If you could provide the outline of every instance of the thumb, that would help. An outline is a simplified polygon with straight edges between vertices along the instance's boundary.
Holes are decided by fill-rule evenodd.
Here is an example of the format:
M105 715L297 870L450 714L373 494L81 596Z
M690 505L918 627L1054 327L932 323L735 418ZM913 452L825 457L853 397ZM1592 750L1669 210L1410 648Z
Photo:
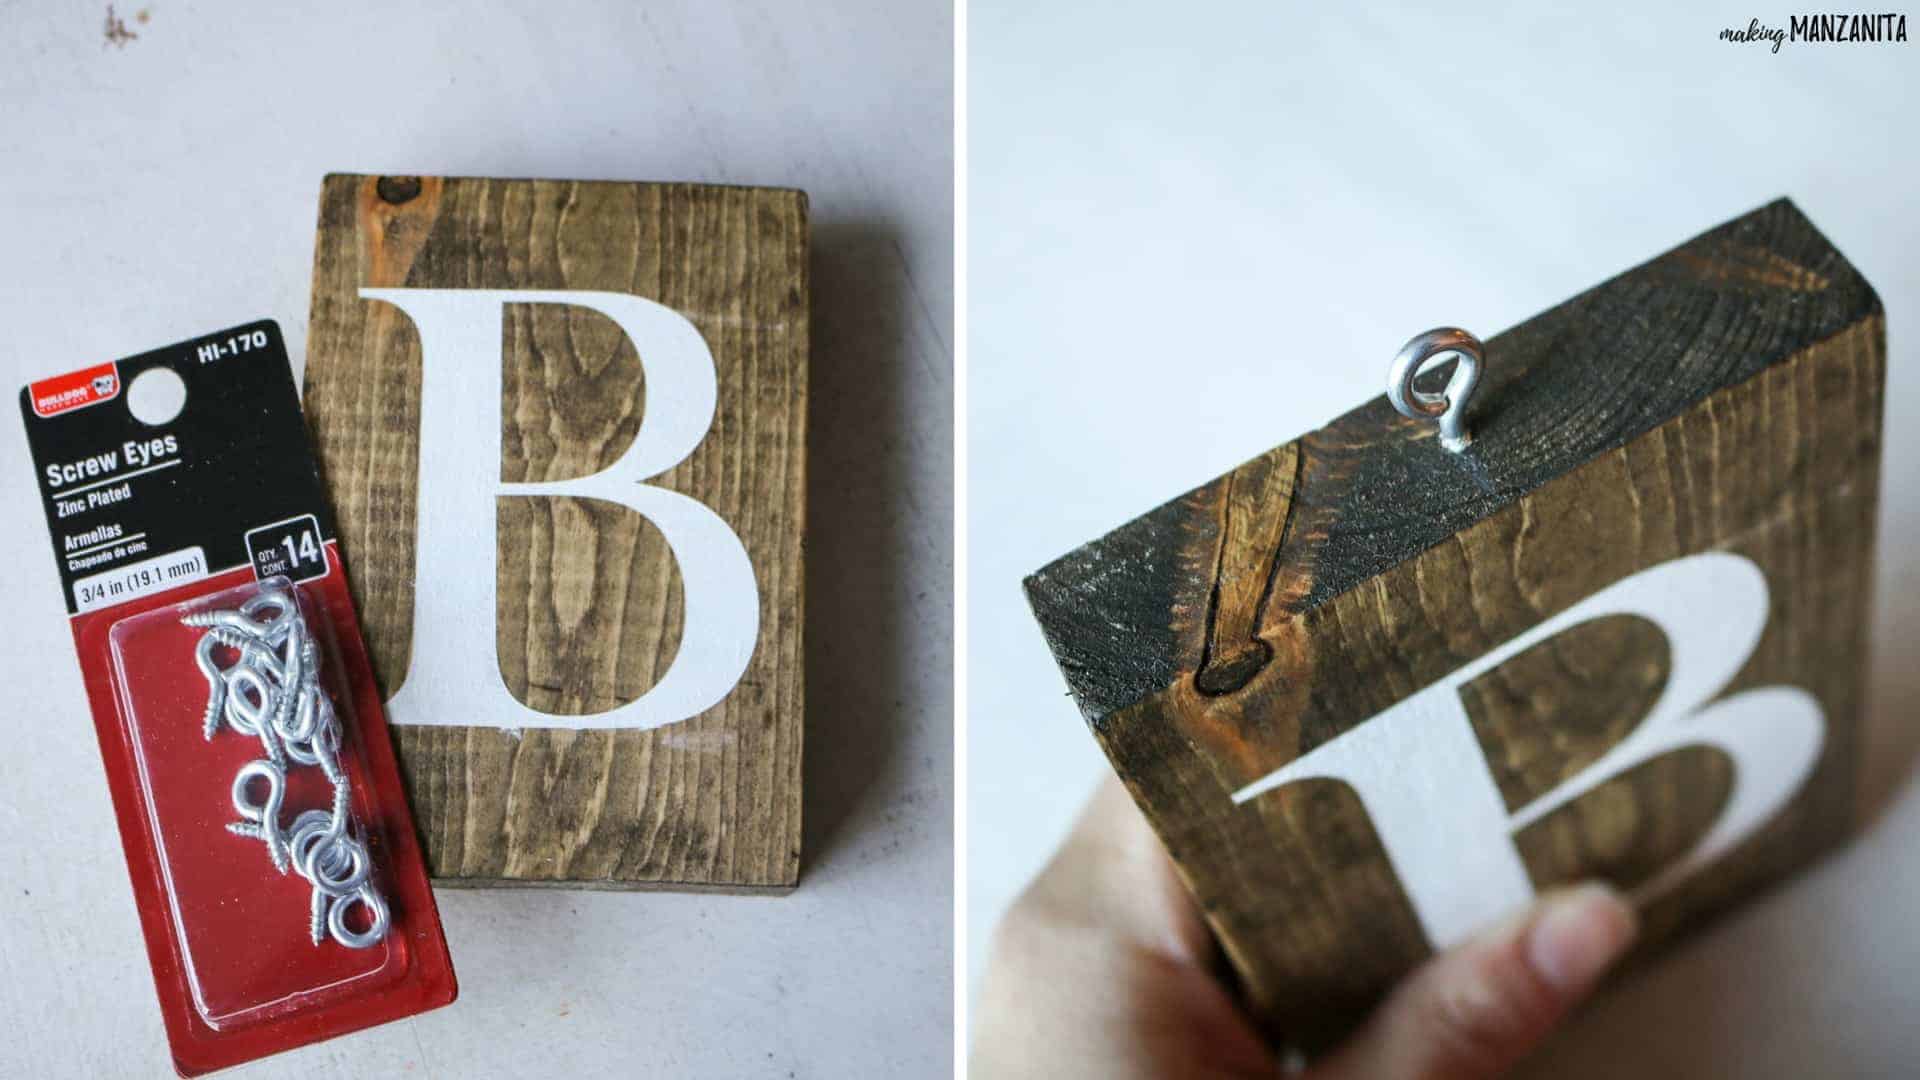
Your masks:
M1317 1080L1354 1080L1377 1077L1411 1080L1478 1080L1503 1074L1537 1046L1575 1004L1584 999L1635 938L1638 923L1632 908L1609 887L1593 884L1545 895L1523 914L1431 960L1399 986L1355 1037L1310 1074Z

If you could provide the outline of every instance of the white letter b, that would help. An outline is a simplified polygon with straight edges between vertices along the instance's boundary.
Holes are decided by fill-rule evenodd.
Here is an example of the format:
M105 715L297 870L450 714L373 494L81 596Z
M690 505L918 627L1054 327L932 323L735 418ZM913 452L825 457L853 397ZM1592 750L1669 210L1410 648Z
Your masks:
M426 289L362 289L360 296L393 304L411 319L422 343L420 466L411 664L401 687L388 705L393 722L415 724L644 729L688 719L725 699L744 673L757 641L759 596L751 563L737 533L711 509L688 496L643 483L687 458L708 433L718 396L714 358L696 327L677 311L638 296L600 291ZM496 499L497 495L582 497L611 501L645 516L661 533L679 566L685 600L680 648L659 682L634 701L596 715L560 716L534 711L510 695L499 673L496 624ZM639 350L646 383L645 416L633 442L614 465L587 477L558 482L504 484L499 481L504 306L510 303L570 305L587 308L610 318Z
M1717 821L1687 854L1638 889L1639 898L1649 900L1736 845L1781 809L1805 781L1820 754L1826 728L1819 702L1799 688L1774 686L1748 690L1706 705L1740 670L1762 637L1770 602L1764 575L1752 561L1732 553L1706 553L1673 560L1622 579L1383 712L1330 740L1234 794L1236 805L1298 779L1323 778L1345 781L1359 795L1433 948L1444 949L1532 900L1534 891L1511 834L1644 762L1686 746L1708 746L1726 753L1734 762L1733 788ZM1614 614L1637 615L1657 624L1669 640L1669 676L1660 698L1635 729L1587 768L1510 816L1459 697L1459 687L1526 649L1586 620Z

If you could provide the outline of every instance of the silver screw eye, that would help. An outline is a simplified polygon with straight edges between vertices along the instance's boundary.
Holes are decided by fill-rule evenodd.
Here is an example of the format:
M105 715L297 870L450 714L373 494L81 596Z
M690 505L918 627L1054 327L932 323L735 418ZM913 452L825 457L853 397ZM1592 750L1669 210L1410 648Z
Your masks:
M350 837L342 836L329 839L323 847L309 849L309 865L313 871L311 879L315 886L337 896L351 892L367 882L371 874L365 849Z
M256 830L247 830L264 841L274 865L281 873L285 873L288 865L288 856L278 820L285 792L284 768L272 762L257 759L247 763L236 773L231 792L233 805L242 818L258 825ZM255 804L249 796L249 788L255 779L265 781L267 789L262 802Z
M203 720L203 732L206 739L211 740L218 731L225 704L226 683L223 671L213 659L213 650L220 644L209 634L202 637L196 646L195 653L196 663L207 680L209 697Z
M233 806L242 817L253 822L272 822L281 808L284 791L285 778L282 769L265 760L253 760L243 766L236 775L232 787ZM268 788L262 802L256 804L249 797L250 784L256 779L264 780Z
M329 932L335 941L348 948L368 948L384 940L390 925L390 910L380 894L364 884L349 897L334 900L327 918ZM356 933L348 929L345 920L347 912L357 903L366 907L371 916L371 923L366 930Z
M240 733L251 736L258 736L273 701L273 691L262 674L244 664L237 664L225 673L227 688L225 696L225 711L227 723Z
M1442 327L1412 337L1397 353L1389 372L1387 395L1396 410L1410 419L1439 418L1441 445L1452 453L1464 450L1473 439L1465 424L1465 414L1468 402L1479 380L1484 359L1484 346L1477 337L1460 328ZM1413 383L1425 364L1450 354L1457 357L1455 368L1443 393L1432 393L1418 390Z

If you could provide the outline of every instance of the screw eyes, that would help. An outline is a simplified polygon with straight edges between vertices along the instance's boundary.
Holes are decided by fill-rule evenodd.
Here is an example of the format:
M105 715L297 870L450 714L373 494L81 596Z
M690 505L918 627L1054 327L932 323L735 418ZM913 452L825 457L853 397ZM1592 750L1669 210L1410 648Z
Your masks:
M210 688L203 720L205 738L212 739L222 727L261 740L266 757L244 764L233 780L231 798L241 821L226 826L232 834L263 842L276 869L284 875L290 868L313 885L309 930L315 946L329 937L347 948L367 948L385 939L391 923L390 909L371 882L371 862L365 842L353 834L349 813L351 797L348 777L338 758L341 735L333 705L318 681L319 651L289 591L270 585L234 610L194 612L182 618L184 624L205 629L193 655ZM319 767L334 788L331 809L301 812L290 829L281 823L289 763ZM365 909L367 928L356 931L347 926L346 915L355 905ZM237 657L223 668L217 656L223 647Z

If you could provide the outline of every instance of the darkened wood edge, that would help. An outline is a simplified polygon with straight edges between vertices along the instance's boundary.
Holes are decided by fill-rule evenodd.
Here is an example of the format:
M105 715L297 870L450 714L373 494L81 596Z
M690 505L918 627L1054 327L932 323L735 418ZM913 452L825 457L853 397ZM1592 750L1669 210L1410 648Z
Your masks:
M1486 341L1488 361L1468 419L1475 442L1460 455L1440 449L1432 421L1407 421L1381 395L1287 446L1298 453L1297 472L1266 591L1278 594L1275 615L1308 611L1435 545L1591 459L1650 431L1719 389L1739 383L1883 310L1872 287L1790 200L1782 198L1715 229ZM1231 494L1229 479L1278 450L1168 502L1044 567L1025 581L1028 600L1077 703L1092 723L1167 686L1195 663L1176 626L1211 614L1204 583L1196 587L1192 551L1217 543L1219 528L1208 512Z

